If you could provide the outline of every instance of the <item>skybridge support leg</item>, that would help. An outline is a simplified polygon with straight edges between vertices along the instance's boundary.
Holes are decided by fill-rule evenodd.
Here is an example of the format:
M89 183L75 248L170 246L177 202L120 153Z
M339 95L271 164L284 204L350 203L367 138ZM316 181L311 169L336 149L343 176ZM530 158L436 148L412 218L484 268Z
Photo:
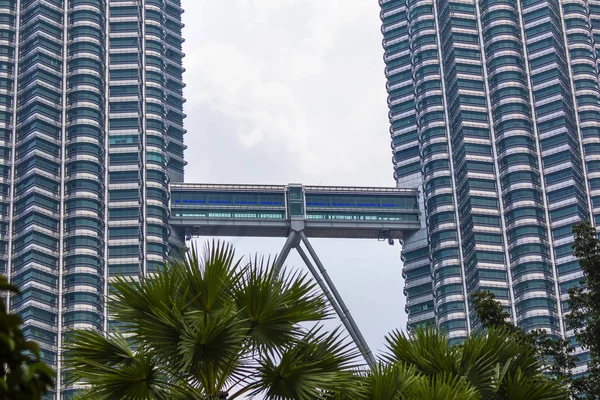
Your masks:
M321 287L336 312L365 359L368 365L372 368L376 367L377 362L345 303L336 288L305 234L302 230L299 233L301 241L304 243L309 253L315 262L325 282L321 280L317 272L304 252L298 243L296 248L302 258Z
M274 268L278 271L282 268L292 248L296 249L329 302L338 316L370 368L375 368L377 362L345 303L333 283L326 270L309 241L304 232L304 221L292 221L292 228L288 237L283 247L274 264ZM311 257L309 257L301 246L302 241L305 245ZM314 261L318 268L315 268L310 258Z
M280 270L288 256L292 248L296 247L299 243L298 235L295 231L291 231L284 245L275 262L274 266L278 272Z
M365 344L361 343L360 339L348 319L345 313L343 312L335 298L329 289L326 283L322 280L320 275L311 262L309 258L302 248L299 245L296 249L318 284L330 303L346 329L350 335L354 343L358 346L361 353L371 368L374 365L370 364L375 361L367 358L372 355L368 347L364 348Z

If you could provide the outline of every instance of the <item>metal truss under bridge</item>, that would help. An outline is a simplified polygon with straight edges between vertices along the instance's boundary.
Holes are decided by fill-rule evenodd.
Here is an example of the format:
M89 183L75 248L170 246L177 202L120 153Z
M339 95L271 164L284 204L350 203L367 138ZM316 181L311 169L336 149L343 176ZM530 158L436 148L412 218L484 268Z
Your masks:
M394 240L419 229L421 225L418 206L418 190L394 188L314 186L305 186L300 184L280 185L245 185L172 183L170 187L171 195L170 203L171 215L169 224L176 237L184 237L189 241L192 237L209 236L261 237L279 237L287 239L275 262L276 267L281 267L292 249L296 249L369 365L375 365L375 359L349 311L308 238L344 238L385 240L393 244Z

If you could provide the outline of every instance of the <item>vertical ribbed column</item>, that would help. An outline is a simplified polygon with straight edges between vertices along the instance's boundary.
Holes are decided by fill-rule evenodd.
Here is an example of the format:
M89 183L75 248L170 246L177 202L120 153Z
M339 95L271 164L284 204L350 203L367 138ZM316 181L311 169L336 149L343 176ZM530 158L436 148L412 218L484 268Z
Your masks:
M184 165L188 164L184 160L184 151L186 147L183 143L183 137L186 131L183 127L183 121L185 117L183 110L183 105L185 101L183 97L183 89L185 85L183 81L183 71L182 62L184 55L182 48L183 39L182 32L183 25L181 19L183 11L180 0L165 0L165 14L166 18L164 27L165 37L165 67L167 80L166 85L166 107L168 144L167 150L169 157L168 166L170 179L175 182L183 182Z
M154 271L164 264L169 254L169 180L183 180L183 108L182 85L181 17L182 11L179 1L145 0L137 3L112 0L110 4L109 81L109 167L108 183L109 205L108 241L109 275L124 274L135 276Z
M572 84L571 88L574 96L575 108L585 160L584 171L588 179L588 190L592 207L592 223L597 223L596 219L600 211L600 168L600 89L598 85L599 74L592 27L590 10L583 0L568 0L562 2L562 6L566 43L567 58L570 69ZM580 278L577 276L573 276L571 280Z
M147 173L147 143L148 139L146 125L147 125L146 102L146 85L148 72L146 68L146 15L145 0L139 0L138 19L140 25L138 41L138 50L140 53L140 78L141 82L140 89L141 96L139 105L140 111L140 118L141 164L140 178L141 194L140 198L141 206L141 231L142 239L140 244L141 246L141 274L143 277L147 276L147 254L148 250L147 235L147 210L148 196Z
M109 225L109 133L109 110L110 102L109 81L110 45L109 41L110 33L110 12L109 1L105 0L104 5L105 10L104 41L105 48L104 51L105 60L104 71L104 78L105 82L104 89L104 166L105 173L104 178L104 202L103 206L104 216L104 245L103 249L104 253L104 266L103 277L104 281L102 302L104 307L103 320L103 330L107 333L109 326L109 267L108 263Z
M169 156L167 152L168 140L167 134L168 128L168 111L165 102L167 98L167 88L169 84L167 55L170 51L167 47L167 26L169 15L173 10L162 1L145 0L145 40L144 47L145 83L144 98L146 123L145 127L146 137L145 155L146 175L146 238L147 242L146 257L146 264L147 272L155 271L166 261L169 250L169 232L167 223L168 217L169 192L168 187L169 180L168 173Z
M599 179L593 179L600 177L600 90L598 84L598 59L595 49L594 38L590 8L585 0L561 0L561 9L565 44L565 52L570 75L571 90L579 136L581 155L584 161L583 172L586 178L583 189L587 191L586 199L591 209L590 222L597 225L600 218L600 190ZM573 255L569 254L560 256L556 254L559 263L559 285L562 303L566 312L568 311L568 289L579 285L584 273L580 269L564 268L563 265L571 265L575 259ZM576 347L576 354L579 359L575 373L583 372L586 368L586 362L589 358L589 351Z
M479 1L475 1L475 5L479 38L480 52L485 62L482 63L484 82L488 116L490 123L490 130L492 153L494 161L495 178L499 196L498 196L500 216L500 221L505 259L510 261L507 262L506 275L510 300L510 312L513 323L516 323L518 318L515 303L515 297L513 287L513 277L511 268L512 262L508 247L509 241L507 232L506 209L506 203L507 197L510 201L510 194L504 195L503 190L511 183L503 183L501 179L500 164L500 150L504 151L505 147L500 145L507 144L503 141L499 141L498 134L494 123L498 118L492 113L492 97L491 97L489 60L487 56L487 51L484 44L485 42L484 25L489 19L483 19ZM515 29L516 23L512 23L511 28L508 32ZM536 188L532 185L534 192ZM538 183L538 192L539 190L539 181ZM493 67L497 67L494 63Z
M600 102L598 97L600 78L600 18L600 0L586 0L583 5L579 2L563 2L563 8L569 41L569 52L572 64L572 70L580 122L580 129L584 150L587 170L588 184L593 209L594 223L597 228L600 223L600 131L599 110ZM582 274L580 269L571 261L567 261L559 270L565 289ZM585 369L585 361L589 358L589 354L584 353L579 347L576 352L584 354L578 356L581 360L574 373L583 373ZM590 61L594 62L594 68L590 68ZM562 300L566 311L566 300ZM567 298L566 292L562 297Z
M108 244L108 275L113 276L119 274L124 275L139 276L143 270L143 257L144 239L142 234L144 190L143 149L143 115L142 100L143 75L141 45L142 39L143 8L140 2L111 0L109 4L109 22L110 26L108 64L109 62L109 111L108 198L109 209Z
M65 198L66 245L65 250L65 308L70 309L70 303L79 303L74 298L88 299L87 303L97 305L102 294L103 259L104 201L104 64L104 3L99 1L94 6L89 3L69 7L69 16L70 22L67 70L66 138L67 172L65 179L67 191ZM97 329L99 321L97 313L103 309L92 307L93 314L81 321L90 321ZM66 322L74 318L65 316ZM77 244L82 241L83 247Z
M546 193L540 173L541 161L536 131L534 125L528 81L527 63L523 55L522 37L517 4L509 1L503 2L478 1L482 26L483 49L486 61L487 85L492 110L494 141L500 180L508 249L508 263L511 272L515 316L514 321L525 329L547 328L550 334L560 335L557 313L557 298L553 295L554 281L553 257L549 235ZM547 290L539 291L541 285Z
M593 38L593 44L595 49L596 55L596 59L597 63L600 63L600 57L598 57L600 50L600 0L586 0L587 5L589 14L589 21L590 21ZM598 64L599 69L600 68L600 64Z
M490 290L505 304L509 299L504 268L503 242L495 170L488 119L481 54L477 29L476 10L474 2L437 1L439 30L441 39L441 53L443 57L444 77L449 130L451 139L452 159L454 164L453 177L455 181L464 268L463 282L466 287L467 296L478 290ZM469 320L475 329L478 321L471 315Z
M186 131L183 127L183 121L186 116L183 112L183 105L185 101L183 97L183 89L185 85L183 81L183 74L185 70L182 66L183 57L182 46L183 41L182 32L183 25L181 19L183 11L180 0L166 0L165 4L166 18L164 27L165 37L165 59L166 81L164 106L166 110L166 139L168 159L168 174L167 181L182 182L185 164L184 157L185 147L183 138ZM166 226L169 216L168 202L164 207L148 207L149 222L155 223L161 222ZM184 246L184 239L180 232L169 232L172 245L176 248ZM171 255L177 254L179 250L175 250Z
M535 111L534 115L541 153L541 169L546 192L549 221L551 227L553 251L557 270L559 274L566 268L577 268L577 262L572 255L572 226L589 218L589 211L585 172L581 153L581 145L576 113L573 106L573 98L568 58L565 49L560 6L557 1L542 1L531 5L521 2L520 14L525 37L523 38L529 67L529 82L533 96L531 100ZM543 302L559 296L548 274L542 279L541 271L534 276L526 277L514 289L525 294L541 307ZM560 323L555 313L560 311L550 307L551 314L533 313L520 324L526 328L545 328L558 331Z
M495 157L496 151L490 126L489 102L487 96L484 66L482 56L476 2L438 1L440 35L443 39L442 46L445 85L447 89L447 102L456 188L458 202L463 255L465 266L465 283L469 295L477 291L486 290L493 292L512 314L512 297L507 276L503 213L497 172L498 168ZM472 325L479 326L476 317L469 309Z
M465 268L461 234L458 229L459 225L456 172L455 161L452 156L454 144L447 107L449 99L447 86L444 80L445 66L441 61L443 52L442 45L440 10L439 5L432 1L416 1L410 3L409 14L409 28L413 65L413 75L416 98L417 122L421 147L424 186L434 189L425 192L426 215L430 242L430 254L431 264L434 275L434 293L437 321L441 329L448 332L449 338L459 341L467 336L470 326L466 316L467 304L465 278Z
M1 27L7 33L0 41L2 50L1 61L6 67L6 72L2 72L0 76L0 94L2 101L3 120L0 130L0 150L2 162L0 168L0 270L10 281L12 266L12 239L15 189L14 180L15 175L16 119L18 61L18 54L20 2L16 1L12 4L4 4L0 10L3 17ZM8 300L7 307L11 307Z
M421 162L419 146L419 134L416 120L415 99L411 55L408 37L407 9L405 0L380 1L382 9L381 16L383 23L382 32L384 36L383 44L385 51L386 70L389 112L391 141L393 156L395 179L403 182L405 186L424 189L421 173ZM435 319L432 280L432 274L429 257L429 246L427 238L426 221L422 219L422 230L405 238L402 249L403 275L406 281L404 292L407 297L406 310L409 316L408 327L434 323ZM424 196L420 196L419 209L424 213ZM428 190L434 190L433 186Z
M64 171L62 160L63 109L64 14L63 1L41 1L21 3L20 18L20 35L18 69L17 123L16 127L13 230L11 280L21 289L21 295L11 298L12 310L22 316L25 322L24 331L27 337L37 340L40 344L44 361L55 367L57 362L58 326L59 260L62 235L60 227L61 193L61 177Z
M60 139L61 147L60 151L61 165L60 170L59 193L60 198L59 209L59 249L57 305L58 312L57 315L57 345L55 389L59 399L62 389L63 375L62 348L64 339L63 334L63 321L64 317L62 312L64 283L64 259L66 250L65 233L65 206L66 186L65 182L66 174L66 120L67 116L66 105L67 70L68 56L68 23L68 7L67 2L63 2L63 27L62 56L61 109L61 125Z
M17 1L0 5L0 28L3 34L0 38L0 64L2 68L0 72L0 274L7 276L9 272L10 257L9 252L9 246L11 227L11 214L14 203L12 202L14 185L12 186L14 169L12 168L13 164L15 137L13 130L14 125L16 96L15 79L15 71L16 65L15 61L18 37L17 26Z
M104 221L105 131L104 127L105 59L105 1L90 2L73 2L66 8L69 21L66 71L65 142L66 156L65 191L63 279L62 330L67 334L70 329L76 328L102 330L104 323ZM65 391L66 396L71 391Z
M585 2L581 0L563 1L563 12L568 43L568 50L573 80L573 85L585 158L590 195L591 199L595 224L600 223L600 102L599 73L597 48L600 37L596 38L594 26L600 27L600 2L596 6L593 1Z

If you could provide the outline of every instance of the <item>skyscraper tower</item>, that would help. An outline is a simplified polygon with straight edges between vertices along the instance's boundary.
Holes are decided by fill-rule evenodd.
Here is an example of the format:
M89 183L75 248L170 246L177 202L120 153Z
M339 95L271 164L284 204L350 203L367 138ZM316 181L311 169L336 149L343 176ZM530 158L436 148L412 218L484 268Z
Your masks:
M44 360L58 370L56 398L69 397L69 390L63 390L61 347L66 331L72 328L106 329L109 325L106 297L111 275L118 274L138 276L158 268L169 254L169 181L183 181L183 130L181 0L0 0L0 272L21 288L21 294L8 299L11 309L25 319L24 334L40 343Z
M479 326L469 297L478 290L488 290L496 294L516 324L526 329L544 328L554 335L570 336L564 322L569 288L578 284L582 274L572 253L572 226L582 221L600 222L600 96L596 37L600 34L600 0L380 0L395 178L399 186L421 188L422 230L405 240L403 254L409 327L435 322L458 341Z

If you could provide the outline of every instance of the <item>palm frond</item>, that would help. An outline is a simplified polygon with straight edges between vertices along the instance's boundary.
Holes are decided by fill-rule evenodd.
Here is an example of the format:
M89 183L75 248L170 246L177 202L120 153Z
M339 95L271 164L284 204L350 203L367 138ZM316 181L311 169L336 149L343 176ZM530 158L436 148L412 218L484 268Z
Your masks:
M20 292L18 288L14 285L8 283L8 279L4 276L0 275L0 292L5 292L3 291L11 292L15 294L19 294Z
M410 337L404 333L396 331L386 338L388 353L384 355L384 359L390 362L396 362L414 365L418 371L426 375L434 375L445 372L450 372L458 374L460 367L459 349L450 346L446 337L442 332L436 329L424 328L419 328L415 330L413 337Z
M176 354L180 335L183 329L183 320L184 300L180 293L185 290L181 277L176 273L177 265L167 265L162 273L157 274L151 278L143 278L137 281L129 277L117 277L114 286L116 292L111 299L110 307L115 319L128 323L125 331L132 334L130 338L140 346L151 342L153 347L169 358Z
M529 376L518 368L515 371L507 376L502 390L503 398L514 400L569 400L569 395L565 388L562 386L560 381L552 380L542 376Z
M508 330L504 329L493 329L476 335L469 336L460 347L460 361L459 368L456 372L457 376L462 376L486 399L492 399L496 395L498 388L502 383L503 371L510 367L515 357L519 354L520 346L513 341Z
M125 338L120 333L115 332L105 336L101 333L91 330L79 330L70 332L67 338L66 346L64 354L65 360L69 366L74 379L80 379L85 378L85 375L99 366L105 366L112 367L121 364L130 364L135 360L135 356Z
M345 341L337 330L330 333L323 333L321 327L315 327L306 333L302 338L283 346L280 352L267 352L261 356L260 365L258 373L258 381L250 386L254 389L252 395L264 394L264 398L276 400L302 400L326 398L329 391L333 393L342 391L351 397L358 398L362 395L364 388L357 384L353 371L359 366L355 360L358 354L354 347Z
M236 310L231 309L214 315L208 314L201 311L193 311L186 314L183 331L179 342L177 366L192 378L197 380L209 395L223 391L228 384L242 373L245 353L244 345L246 338L246 326L240 319Z
M493 398L486 398L481 396L474 387L471 386L459 376L448 374L441 374L434 376L422 376L413 383L405 388L404 392L399 398L403 400L421 400L425 399L430 400L478 400L483 399L490 400Z
M472 398L495 399L534 399L543 394L552 399L563 398L565 392L561 382L552 380L543 374L534 350L505 328L490 329L475 335L470 336L459 346L449 346L444 335L436 329L416 329L413 338L397 332L387 338L389 352L384 356L389 363L401 363L413 365L418 373L425 381L417 394L406 395L411 391L402 394L403 398L452 399ZM524 397L518 397L520 392L525 393ZM513 395L506 395L510 389ZM553 397L557 392L559 397Z
M155 361L148 357L142 355L135 358L131 363L118 366L118 368L98 368L95 374L88 374L89 378L93 376L93 385L90 391L92 398L96 397L100 399L112 399L117 398L135 400L165 400L173 398L172 387L168 383L167 377L160 373L158 366Z
M213 241L211 245L206 245L202 259L198 258L194 245L178 266L187 289L185 292L188 303L187 307L195 310L199 310L209 313L217 312L230 303L230 289L241 273L239 266L242 259L235 260L235 253L232 246L224 242L217 242Z
M270 347L279 346L293 339L300 333L298 324L310 321L319 321L329 317L330 313L329 307L324 295L317 290L316 284L305 275L298 272L289 272L285 270L277 271L269 261L260 260L256 258L253 263L249 264L241 278L233 288L233 295L237 306L241 311L241 317L247 321L248 334L255 345Z
M367 388L366 400L398 400L402 395L407 393L408 388L416 384L421 378L415 366L411 366L401 363L380 363L377 367L368 373L365 379L365 385Z
M168 399L173 398L173 387L169 383L166 375L162 373L156 360L144 352L136 353L130 349L126 339L120 333L112 333L106 336L92 330L73 332L68 340L65 360L69 368L67 384L77 383L85 385L93 385L85 391L87 397L100 400L117 398L136 399Z

